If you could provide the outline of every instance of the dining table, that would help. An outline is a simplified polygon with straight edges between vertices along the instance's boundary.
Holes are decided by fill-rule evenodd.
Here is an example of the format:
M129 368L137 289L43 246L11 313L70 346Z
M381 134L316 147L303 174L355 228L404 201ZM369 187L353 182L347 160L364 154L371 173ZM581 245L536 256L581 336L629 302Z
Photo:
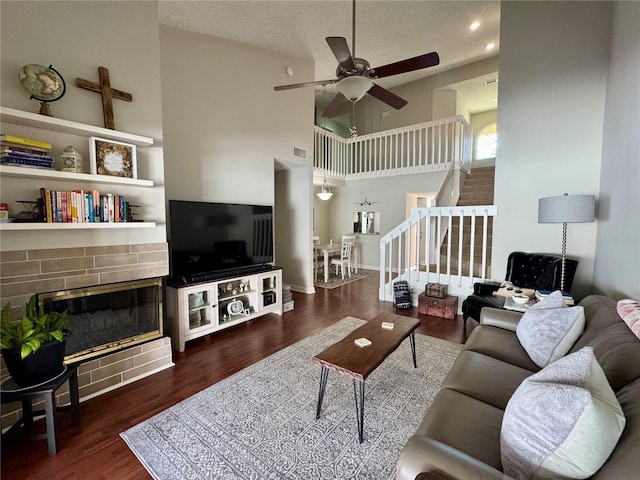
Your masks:
M323 255L324 263L324 282L327 283L329 279L329 260L330 256L341 253L341 242L335 242L335 243L315 245L316 250ZM353 259L352 257L351 267L354 272L358 274L359 256L360 243L353 243L352 249Z

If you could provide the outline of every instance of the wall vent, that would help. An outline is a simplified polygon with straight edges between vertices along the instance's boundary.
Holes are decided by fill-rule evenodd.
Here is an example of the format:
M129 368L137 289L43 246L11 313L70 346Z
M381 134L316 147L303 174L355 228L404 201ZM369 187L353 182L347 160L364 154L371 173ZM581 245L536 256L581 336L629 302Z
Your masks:
M307 159L306 158L307 153L306 150L294 146L293 149L293 156L303 159Z

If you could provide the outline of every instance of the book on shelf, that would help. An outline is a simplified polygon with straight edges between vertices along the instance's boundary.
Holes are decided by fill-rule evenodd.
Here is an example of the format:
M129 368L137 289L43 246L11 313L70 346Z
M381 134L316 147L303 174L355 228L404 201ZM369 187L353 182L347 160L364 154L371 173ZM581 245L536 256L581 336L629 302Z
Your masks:
M26 145L50 150L52 146L50 143L35 139L28 138L15 135L5 134L0 134L0 141L15 144L22 145Z
M53 161L53 159L48 152L35 151L19 150L8 148L0 148L0 157L7 157L9 156L14 157L31 158L29 159L49 160Z
M95 190L86 192L82 190L64 191L55 191L41 187L39 203L42 221L50 223L93 223L126 222L128 205L123 196L116 194L101 194Z
M536 300L540 301L550 295L554 291L548 290L535 290L535 296ZM571 306L575 303L574 299L570 293L562 291L563 299L566 305Z
M38 147L26 145L16 144L5 142L0 142L0 152L6 152L4 153L15 152L20 152L24 153L46 155L50 155L52 149L49 149Z
M40 159L32 158L18 157L11 155L5 156L3 153L0 157L0 163L14 166L38 168L53 169L53 159Z

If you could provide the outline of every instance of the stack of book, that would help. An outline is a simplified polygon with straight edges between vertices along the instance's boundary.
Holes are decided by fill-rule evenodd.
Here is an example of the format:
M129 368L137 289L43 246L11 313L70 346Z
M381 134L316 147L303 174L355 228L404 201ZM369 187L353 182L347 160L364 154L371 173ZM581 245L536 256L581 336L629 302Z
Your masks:
M53 159L51 156L51 144L47 142L14 135L4 134L0 134L0 163L24 167L53 169Z
M535 298L539 301L540 301L545 298L553 292L550 290L536 290L535 294ZM567 305L572 307L575 303L574 299L569 292L562 292L564 302Z
M111 222L128 222L130 217L129 202L125 202L122 195L108 193L104 194L94 190L90 191L76 190L67 192L50 190L41 187L39 204L41 209L41 217L44 222L51 223L88 223Z

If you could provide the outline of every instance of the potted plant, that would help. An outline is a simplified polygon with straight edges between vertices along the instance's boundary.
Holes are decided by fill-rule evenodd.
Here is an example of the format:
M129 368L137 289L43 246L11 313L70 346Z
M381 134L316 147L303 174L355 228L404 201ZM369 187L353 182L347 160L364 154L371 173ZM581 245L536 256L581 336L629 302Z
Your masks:
M0 322L0 348L8 370L16 384L20 386L27 386L41 383L56 376L64 371L64 356L69 323L66 310L61 313L53 311L45 313L42 305L38 304L34 294L26 305L26 312L21 320L11 321L10 304L6 304L2 310Z

